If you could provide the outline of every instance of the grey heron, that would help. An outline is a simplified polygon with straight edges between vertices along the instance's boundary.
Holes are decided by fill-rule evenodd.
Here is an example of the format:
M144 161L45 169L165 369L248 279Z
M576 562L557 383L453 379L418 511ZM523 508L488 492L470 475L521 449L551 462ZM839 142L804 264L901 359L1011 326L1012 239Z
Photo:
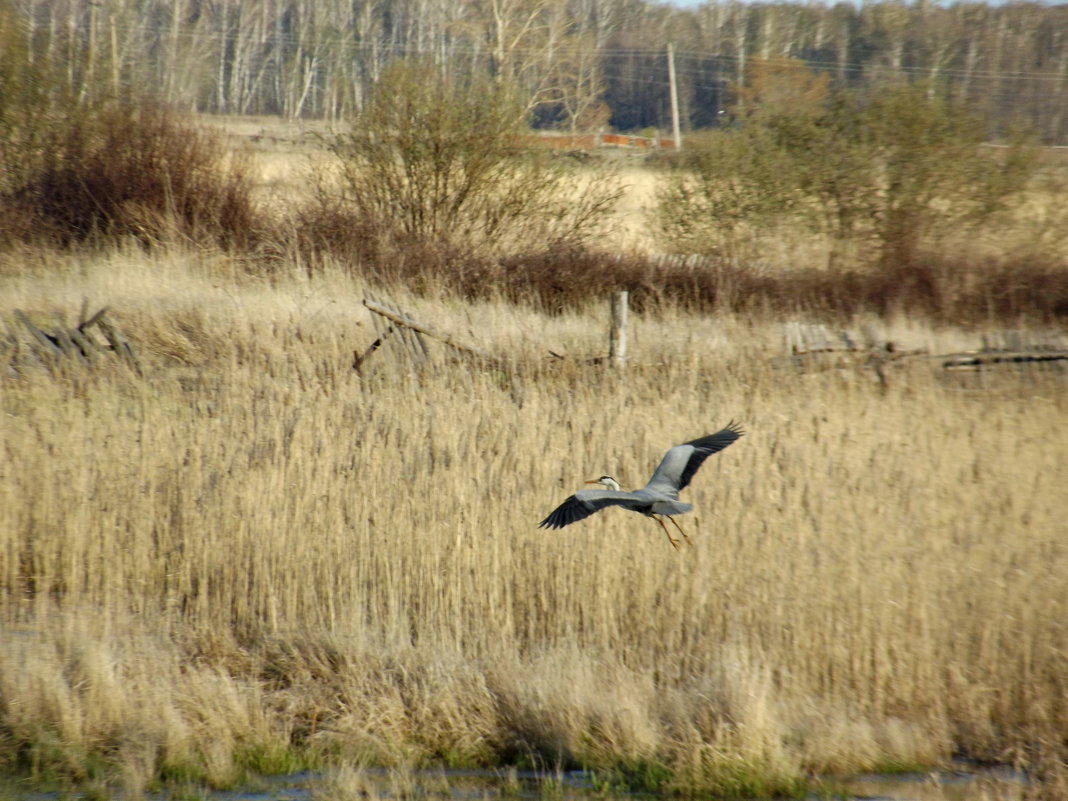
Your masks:
M580 490L566 499L538 525L543 528L558 529L584 519L609 506L618 506L641 513L657 521L664 531L673 547L679 551L679 541L671 536L661 517L667 517L689 543L689 538L672 516L692 511L693 505L678 501L678 493L688 486L695 473L709 456L722 450L740 438L744 432L739 424L731 420L726 427L715 433L673 447L668 450L645 487L632 491L624 491L613 477L606 475L584 483L599 484L606 488Z

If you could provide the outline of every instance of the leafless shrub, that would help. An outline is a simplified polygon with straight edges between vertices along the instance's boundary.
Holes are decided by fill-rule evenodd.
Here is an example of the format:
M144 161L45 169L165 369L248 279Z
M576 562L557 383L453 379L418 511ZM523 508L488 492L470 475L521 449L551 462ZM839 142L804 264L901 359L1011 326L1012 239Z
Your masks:
M383 77L363 112L352 120L350 130L326 142L334 160L315 175L316 200L299 215L302 242L366 262L381 262L412 249L421 254L437 251L491 259L502 254L580 245L604 224L621 190L609 176L584 176L580 187L568 165L550 155L524 146L522 125L526 110L506 87L478 79L449 79L430 64L398 62ZM376 265L371 270L409 272L405 267ZM434 259L423 270L435 270L440 266Z
M161 106L124 101L72 109L52 135L35 171L24 176L20 186L11 188L0 200L21 224L8 230L8 235L30 235L66 245L98 238L134 237L147 244L181 240L239 249L252 245L257 231L257 213L251 199L251 181L242 154L228 154L216 137L189 124Z

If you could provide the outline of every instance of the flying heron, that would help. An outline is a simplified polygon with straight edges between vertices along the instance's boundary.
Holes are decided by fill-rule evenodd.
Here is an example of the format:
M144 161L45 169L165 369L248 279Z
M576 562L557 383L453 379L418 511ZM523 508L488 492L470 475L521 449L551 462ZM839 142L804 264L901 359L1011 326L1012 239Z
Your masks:
M584 483L601 485L606 488L581 490L570 496L540 523L539 527L558 529L583 519L609 506L618 506L641 513L656 520L664 531L673 547L679 551L679 540L672 537L662 518L666 517L689 543L689 538L672 516L692 511L693 505L678 501L678 493L688 486L695 473L709 456L722 450L740 438L744 433L740 425L731 420L726 427L715 433L673 447L668 450L645 487L634 491L624 491L613 477L606 475Z

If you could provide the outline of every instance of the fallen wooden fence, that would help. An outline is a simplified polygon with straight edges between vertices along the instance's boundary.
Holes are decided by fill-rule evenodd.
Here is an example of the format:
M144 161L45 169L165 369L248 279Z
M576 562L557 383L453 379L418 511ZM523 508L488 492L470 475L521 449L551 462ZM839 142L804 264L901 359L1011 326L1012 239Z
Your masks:
M1004 365L1036 365L1068 361L1068 350L1060 333L1054 330L1042 331L1007 330L982 335L982 347L978 350L941 355L943 369L951 370L978 370L988 367Z
M939 357L942 361L943 368L954 370L976 370L987 366L1017 364L1034 364L1063 361L1068 361L1068 350L1050 350L1010 351L978 351L944 355Z
M818 365L826 367L828 358L832 359L831 366L843 367L853 365L872 369L882 385L886 383L885 365L907 357L923 355L940 362L942 368L948 370L976 370L1003 365L1035 365L1045 363L1068 361L1068 348L1063 347L1059 333L1051 332L1006 331L983 335L981 349L954 353L930 354L924 349L899 350L892 341L882 341L870 330L864 330L860 336L854 336L846 331L832 332L826 325L791 322L784 325L784 336L787 352L785 359L800 370Z
M931 354L925 349L902 350L894 342L880 338L870 326L863 326L858 336L843 330L835 332L825 325L790 322L783 326L787 355L774 360L781 365L792 364L797 370L840 368L869 370L884 389L888 386L887 367L906 359L921 356L940 361L946 370L979 369L988 366L1011 364L1018 365L1068 361L1068 349L1056 344L1032 344L1028 338L1036 335L1022 332L1005 332L984 337L982 350L945 354ZM488 365L503 369L507 367L504 360L417 320L402 309L371 298L365 298L362 303L372 314L378 337L361 353L353 351L353 369L360 372L368 358L392 337L399 337L407 354L417 361L425 361L429 355L424 337L430 337L467 356L473 357ZM584 360L590 364L610 363L618 367L626 364L626 293L617 293L612 299L612 325L609 338L609 356ZM551 357L562 359L566 358L549 350ZM1059 337L1050 335L1055 342Z
M68 358L88 365L101 353L111 352L140 373L141 367L132 347L115 326L104 319L109 307L102 307L91 316L87 316L88 304L83 302L77 326L70 328L60 320L57 326L51 333L37 326L20 310L15 310L15 316L29 332L37 344L50 356L56 359ZM101 343L90 332L95 326L102 334L106 342Z
M402 310L364 297L363 304L375 315L389 321L389 325L379 332L378 336L362 354L354 352L353 369L359 372L369 356L381 347L390 336L399 332L401 336L406 338L406 349L418 360L426 359L428 352L422 337L427 336L437 340L457 351L476 358L495 367L503 367L505 362L491 354L473 346L461 342L451 335L437 330L429 325L415 320Z

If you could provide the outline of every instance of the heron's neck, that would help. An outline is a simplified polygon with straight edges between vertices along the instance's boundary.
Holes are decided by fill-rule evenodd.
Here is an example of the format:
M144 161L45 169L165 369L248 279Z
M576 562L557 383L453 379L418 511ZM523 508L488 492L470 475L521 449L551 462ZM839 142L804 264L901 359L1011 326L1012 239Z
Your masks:
M621 491L621 486L614 478L605 476L602 480L601 484L602 483L608 488L615 491Z

